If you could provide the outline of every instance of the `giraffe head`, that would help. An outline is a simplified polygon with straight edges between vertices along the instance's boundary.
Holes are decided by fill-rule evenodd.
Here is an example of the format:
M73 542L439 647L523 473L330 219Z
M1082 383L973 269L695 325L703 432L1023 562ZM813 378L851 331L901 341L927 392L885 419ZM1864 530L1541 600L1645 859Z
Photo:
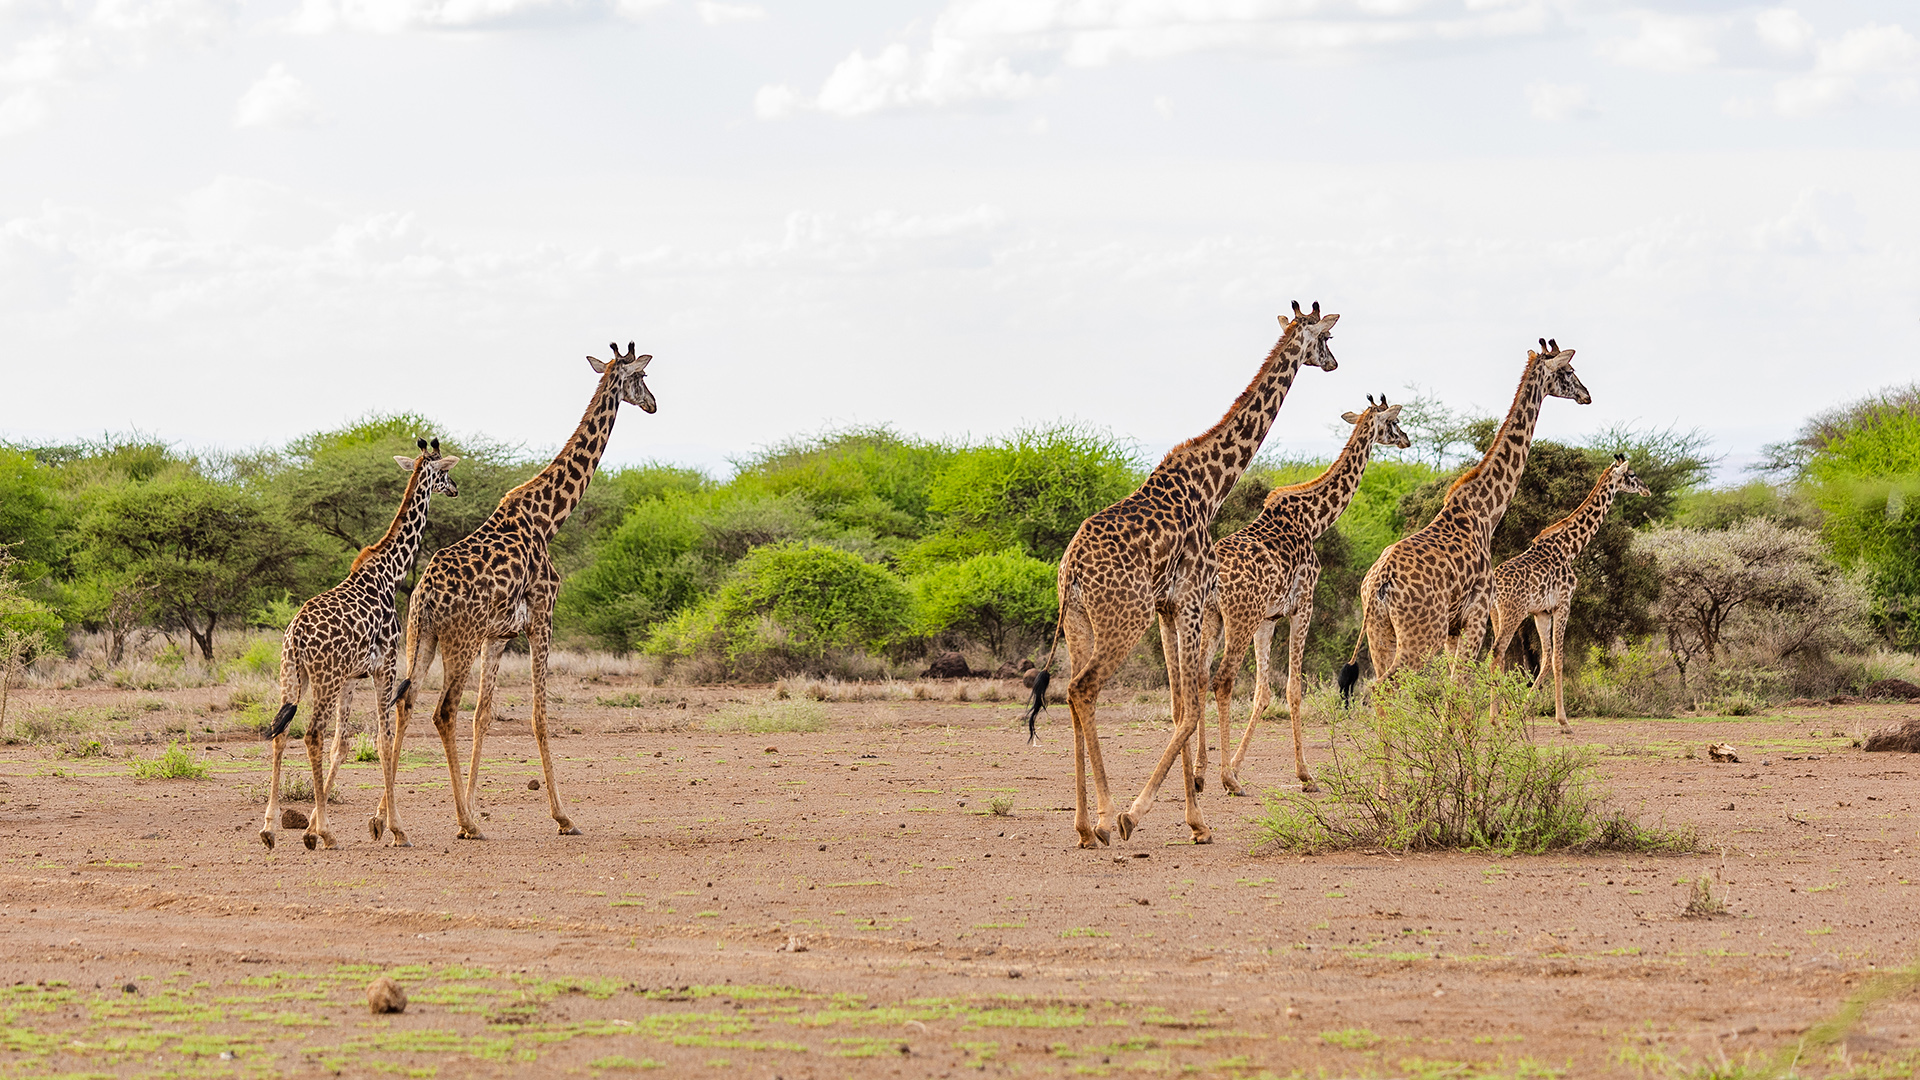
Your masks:
M1337 362L1327 343L1340 316L1336 314L1322 315L1319 302L1315 301L1309 311L1304 312L1296 300L1292 304L1293 318L1280 317L1283 327L1296 333L1297 346L1302 350L1302 364L1318 367L1326 371L1336 370Z
M636 355L635 344L631 341L625 354L621 353L616 342L609 345L613 358L605 363L593 357L588 356L589 363L596 374L605 374L611 366L614 379L618 385L621 400L636 405L649 415L657 411L657 402L645 382L645 370L653 358L649 355Z
M1624 453L1616 453L1613 463L1609 466L1614 492L1648 496L1652 494L1650 490L1633 470Z
M458 494L457 486L450 475L450 468L461 460L458 456L441 456L439 441L436 437L430 443L423 439L417 439L416 444L424 452L415 458L396 455L395 460L402 470L412 473L418 467L421 475L420 488L423 494L441 494L456 498Z
M1358 414L1351 412L1343 413L1341 418L1350 424L1371 423L1373 445L1405 449L1411 445L1410 439L1396 422L1403 405L1389 405L1383 393L1376 404L1373 394L1368 396L1369 406L1365 411Z
M1556 340L1540 339L1540 351L1528 350L1529 362L1538 359L1543 361L1547 379L1545 393L1549 396L1570 399L1581 405L1590 404L1591 397L1584 385L1573 370L1571 362L1576 350L1559 348Z

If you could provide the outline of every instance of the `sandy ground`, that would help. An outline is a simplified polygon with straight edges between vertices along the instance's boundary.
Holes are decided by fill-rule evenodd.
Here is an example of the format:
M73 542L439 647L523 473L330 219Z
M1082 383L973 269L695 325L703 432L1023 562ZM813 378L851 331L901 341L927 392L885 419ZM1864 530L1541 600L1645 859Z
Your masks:
M0 754L0 1075L623 1075L660 1066L662 1075L781 1077L1031 1075L1677 1075L1794 1063L1801 1074L1914 1076L1920 1063L1920 995L1887 975L1920 954L1920 835L1914 811L1920 759L1851 750L1849 736L1916 712L1900 705L1807 709L1736 720L1578 722L1576 739L1596 745L1617 803L1649 820L1696 826L1710 852L1687 856L1291 855L1258 848L1257 800L1202 796L1217 843L1192 847L1172 790L1127 843L1081 852L1071 827L1072 761L1064 707L1051 710L1040 748L1024 746L1012 702L768 703L767 689L653 689L614 681L558 684L558 789L584 836L554 834L520 687L490 734L480 799L489 839L456 842L446 768L430 722L410 731L403 788L413 849L370 841L364 823L377 798L374 765L344 767L333 850L308 851L286 830L272 853L259 842L266 761L259 742L221 729L223 691L27 691L14 708L103 718L117 752L152 757L170 729L191 731L207 780L134 780L125 757L71 757L45 744L0 748ZM1130 799L1165 741L1162 702L1125 698L1102 715L1116 792ZM1283 728L1264 731L1241 774L1252 790L1292 779ZM709 730L754 708L789 719L825 712L822 732L761 734ZM392 974L412 997L404 1014L370 1016L363 990L377 974ZM1706 874L1731 911L1717 918L1682 918L1690 879ZM1743 764L1709 764L1706 742L1733 742ZM1850 1023L1824 1026L1852 998L1862 1006Z

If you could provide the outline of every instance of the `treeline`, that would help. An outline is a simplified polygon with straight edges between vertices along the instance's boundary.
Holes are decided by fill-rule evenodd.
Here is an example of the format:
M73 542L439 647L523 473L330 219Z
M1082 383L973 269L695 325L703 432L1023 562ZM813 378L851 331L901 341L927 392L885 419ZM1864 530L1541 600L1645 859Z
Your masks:
M1043 649L1056 617L1054 566L1082 518L1134 490L1147 466L1126 444L1096 430L1062 425L969 444L914 439L881 427L834 431L770 447L741 462L724 482L690 469L658 464L602 471L552 551L564 581L554 625L561 643L657 655L689 679L764 678L799 672L860 676L901 669L931 651L962 650L977 664L1014 661ZM1831 654L1880 643L1920 645L1920 392L1907 387L1815 417L1797 439L1769 449L1770 479L1720 491L1702 489L1712 463L1697 435L1617 429L1572 446L1541 439L1493 544L1496 562L1521 551L1538 531L1578 506L1613 453L1627 453L1652 495L1623 497L1581 558L1568 656L1630 666L1658 643L1667 669L1715 694L1734 667L1788 690L1835 680ZM381 415L254 454L190 454L139 436L68 446L0 446L0 538L11 558L0 594L0 624L46 651L64 650L73 631L103 633L109 662L140 632L178 634L210 660L216 633L249 625L282 626L303 599L339 581L359 549L383 533L407 477L391 460L431 434L458 456L459 498L434 500L421 560L489 515L501 495L545 464L520 448L450 433L417 415ZM1376 455L1347 514L1318 543L1323 566L1307 663L1321 676L1342 663L1356 640L1358 583L1383 546L1428 522L1457 471L1486 448L1496 422L1457 414L1422 396L1402 416L1416 445L1398 455ZM1253 520L1268 489L1315 476L1326 462L1260 459L1226 500L1213 529L1220 537Z

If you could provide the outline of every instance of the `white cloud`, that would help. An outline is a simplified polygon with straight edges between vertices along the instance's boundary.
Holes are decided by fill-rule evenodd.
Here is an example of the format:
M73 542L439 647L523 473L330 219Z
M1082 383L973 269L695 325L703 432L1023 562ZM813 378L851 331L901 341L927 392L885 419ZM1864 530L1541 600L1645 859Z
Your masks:
M788 86L782 85L769 85L761 88L755 95L755 114L762 119L780 119L792 114L804 104L802 97Z
M1722 20L1641 11L1633 14L1639 29L1633 37L1602 40L1596 49L1602 57L1620 65L1670 71L1682 71L1710 67L1720 60L1716 39L1726 26Z
M315 126L324 119L315 96L307 85L287 71L284 64L274 63L268 72L245 91L236 104L233 123L236 128L294 128Z
M19 134L41 126L48 117L48 109L37 90L30 86L0 100L0 137Z
M1857 235L1863 230L1863 218L1852 194L1809 188L1800 194L1792 207L1785 215L1757 226L1752 233L1753 246L1763 251L1791 255L1804 255L1851 252L1860 247Z
M1814 42L1814 27L1791 8L1775 8L1760 12L1754 17L1754 27L1757 36L1766 47L1777 53L1796 55L1806 52Z
M1599 111L1587 87L1579 85L1566 85L1535 82L1525 89L1530 115L1535 119L1554 122L1596 117Z
M698 0L695 6L697 12L702 21L709 25L717 25L729 23L761 21L767 18L767 11L758 5L722 3L715 0Z
M1899 25L1870 24L1849 30L1836 39L1818 43L1811 72L1778 82L1775 87L1775 108L1784 117L1803 117L1869 103L1908 103L1920 93L1920 82L1901 75L1920 65L1920 41Z
M302 6L289 25L294 30L307 33L350 31L383 34L456 29L475 29L531 22L581 21L609 15L635 20L662 6L667 0L591 0L587 3L576 3L571 0L302 0Z
M857 49L828 74L811 106L835 115L856 116L884 110L1024 99L1046 87L1055 76L1046 70L1023 70L1022 63L1043 69L1103 67L1122 62L1214 51L1234 51L1312 61L1336 61L1384 49L1438 47L1487 38L1538 35L1549 28L1555 16L1545 0L1323 0L954 0L918 35L886 44L873 54Z

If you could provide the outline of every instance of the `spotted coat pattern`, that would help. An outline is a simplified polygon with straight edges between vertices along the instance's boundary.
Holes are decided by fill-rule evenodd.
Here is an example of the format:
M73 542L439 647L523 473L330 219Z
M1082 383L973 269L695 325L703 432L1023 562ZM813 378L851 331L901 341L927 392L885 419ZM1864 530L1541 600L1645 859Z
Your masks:
M1540 532L1524 552L1505 561L1493 571L1493 646L1489 659L1497 667L1503 664L1514 636L1527 617L1532 616L1543 647L1541 666L1531 689L1536 693L1551 666L1555 684L1556 717L1562 728L1570 730L1564 702L1562 675L1566 627L1572 598L1578 585L1573 564L1600 527L1615 497L1622 491L1643 496L1651 494L1623 456L1618 456L1603 472L1592 491L1574 512Z
M1541 352L1531 351L1508 413L1481 462L1454 482L1435 518L1424 529L1387 547L1365 575L1361 596L1364 643L1370 650L1377 678L1385 678L1398 669L1419 666L1444 649L1456 658L1476 656L1492 605L1490 547L1492 534L1511 500L1524 466L1543 398L1560 396L1586 405L1592 399L1570 365L1574 351L1543 342Z
M1227 413L1208 431L1171 449L1135 493L1085 519L1067 547L1057 572L1061 628L1067 640L1072 673L1067 694L1074 725L1076 776L1076 829L1083 849L1110 842L1110 825L1116 822L1125 840L1145 813L1178 754L1185 770L1186 820L1197 843L1212 837L1198 809L1190 739L1201 717L1200 693L1204 672L1199 636L1202 609L1216 584L1209 529L1219 505L1259 449L1300 367L1305 363L1331 371L1337 366L1327 342L1338 315L1301 311L1297 303L1281 337ZM1099 691L1157 617L1172 687L1176 728L1148 782L1128 811L1115 817L1094 719ZM1098 822L1089 820L1086 783L1090 766L1096 790Z
M1301 727L1303 696L1302 664L1321 564L1313 544L1344 512L1356 492L1374 445L1406 448L1411 442L1396 422L1402 407L1382 401L1359 413L1342 414L1354 428L1338 459L1317 478L1270 491L1256 520L1213 544L1219 587L1204 612L1203 655L1208 656L1224 634L1224 648L1211 682L1220 724L1221 779L1224 789L1240 795L1237 773L1272 691L1271 646L1278 620L1289 620L1287 699L1292 720L1297 775L1308 792L1316 789L1304 763ZM1257 673L1251 713L1239 745L1229 754L1231 700L1240 662L1250 642L1255 651ZM1197 769L1203 775L1206 767L1206 739L1199 738Z
M398 699L396 739L402 738L411 715L415 687L437 654L441 658L444 686L432 717L446 753L460 838L482 839L473 804L501 657L509 640L527 634L532 684L532 722L552 817L563 836L579 833L560 805L549 748L546 682L552 611L560 580L549 555L548 543L582 498L603 453L623 400L653 414L658 406L644 379L651 355L635 355L632 343L624 355L615 347L612 361L587 360L601 378L576 430L548 467L505 495L492 514L468 536L435 552L411 597L407 622L407 670ZM475 658L482 660L481 679L472 725L470 768L463 784L454 733L457 710ZM390 763L384 776L386 816L368 823L376 839L388 827L396 847L409 845L394 803L395 771Z
M396 458L411 474L392 523L382 537L359 554L345 581L307 600L292 619L283 638L280 677L282 707L272 734L273 760L268 802L260 837L270 850L274 845L282 760L294 711L310 686L315 702L304 736L314 779L315 807L302 841L309 849L338 846L326 823L327 798L342 758L342 734L350 706L350 680L370 677L375 689L382 757L386 758L389 727L388 703L393 685L400 625L395 611L395 589L415 563L432 494L458 495L449 470L460 458L440 455L436 447L424 446L418 459ZM322 776L321 730L332 719L331 762Z

